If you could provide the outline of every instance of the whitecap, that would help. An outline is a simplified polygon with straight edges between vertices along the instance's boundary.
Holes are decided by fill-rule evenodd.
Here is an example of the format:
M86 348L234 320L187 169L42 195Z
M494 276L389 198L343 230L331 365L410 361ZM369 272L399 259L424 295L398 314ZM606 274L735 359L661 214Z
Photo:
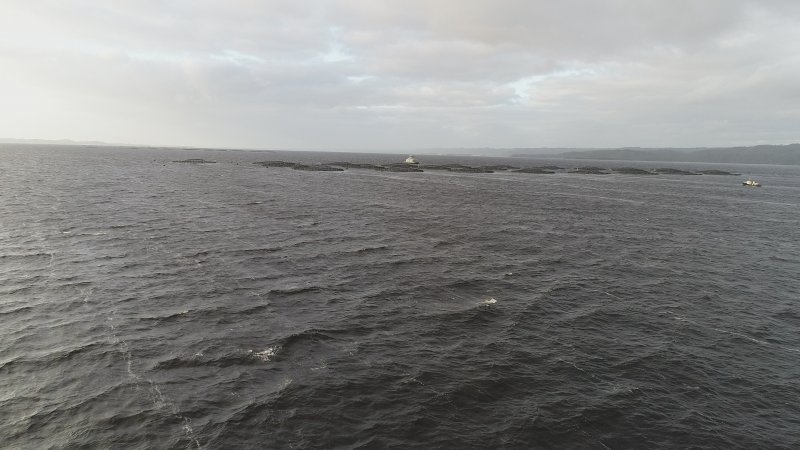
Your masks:
M258 359L265 362L270 361L273 356L275 355L276 351L275 347L269 347L259 352L254 352L253 355Z

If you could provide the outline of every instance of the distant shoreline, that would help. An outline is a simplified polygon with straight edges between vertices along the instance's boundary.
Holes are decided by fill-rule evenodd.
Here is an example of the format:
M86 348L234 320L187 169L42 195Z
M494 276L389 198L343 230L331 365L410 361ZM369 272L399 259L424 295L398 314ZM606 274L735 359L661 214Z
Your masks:
M685 149L675 148L654 148L650 149L630 148L583 150L572 149L559 153L547 155L559 159L659 162L715 163L742 164L800 165L800 144L789 144L787 145L764 145L744 147L689 148ZM512 153L510 157L541 157L545 155L529 153Z
M522 158L632 162L689 163L790 165L800 165L800 144L774 145L763 145L744 147L678 148L642 148L634 147L598 149L550 148L475 148L476 154L465 153L466 148L390 149L368 151L361 149L277 149L233 148L185 146L161 146L107 143L95 141L0 139L0 146L55 146L132 149L164 149L190 151L219 151L264 153L278 152L354 153L367 155L384 154L406 154L410 153L428 156Z

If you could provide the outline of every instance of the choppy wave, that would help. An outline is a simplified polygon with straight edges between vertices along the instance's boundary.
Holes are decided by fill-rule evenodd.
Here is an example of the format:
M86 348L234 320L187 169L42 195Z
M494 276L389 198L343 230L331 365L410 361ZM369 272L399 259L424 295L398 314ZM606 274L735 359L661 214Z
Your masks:
M724 177L647 177L513 174L389 173L353 170L344 175L251 168L259 154L206 151L217 164L202 167L168 163L199 154L163 149L46 148L0 148L0 320L0 433L7 448L794 448L800 440L794 398L800 394L800 318L795 305L800 289L796 274L800 188L798 169L747 168L765 184L761 190L742 190L738 180ZM331 155L294 152L284 157L314 164ZM350 155L367 163L384 156Z

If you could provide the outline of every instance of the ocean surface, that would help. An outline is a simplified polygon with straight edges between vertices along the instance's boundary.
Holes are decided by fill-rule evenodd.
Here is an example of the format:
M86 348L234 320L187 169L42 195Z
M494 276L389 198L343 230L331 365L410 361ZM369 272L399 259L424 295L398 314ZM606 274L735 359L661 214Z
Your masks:
M454 448L627 449L662 448L800 448L800 167L638 163L638 167L714 168L737 171L741 176L531 174L394 173L354 169L343 172L309 172L254 166L258 160L398 162L407 155L390 155L28 146L0 147L0 449ZM590 165L587 161L538 161L516 158L418 156L423 163ZM762 189L745 189L740 183L749 175L762 182ZM217 164L179 164L172 160L203 157ZM597 162L600 166L631 166L635 163Z

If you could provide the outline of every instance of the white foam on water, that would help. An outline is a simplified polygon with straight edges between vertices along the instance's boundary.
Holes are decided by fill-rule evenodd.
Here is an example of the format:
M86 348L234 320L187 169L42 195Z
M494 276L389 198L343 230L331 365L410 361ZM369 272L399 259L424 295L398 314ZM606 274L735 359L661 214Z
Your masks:
M266 362L270 361L273 356L275 355L276 351L276 347L269 347L259 352L254 352L251 350L247 353L252 353L254 357L262 361Z
M92 296L93 292L93 287L90 287L81 291L81 294L84 295L83 301L84 303L88 303L89 298Z
M284 378L279 387L279 390L282 390L286 388L293 383L293 379L288 377L286 378Z

